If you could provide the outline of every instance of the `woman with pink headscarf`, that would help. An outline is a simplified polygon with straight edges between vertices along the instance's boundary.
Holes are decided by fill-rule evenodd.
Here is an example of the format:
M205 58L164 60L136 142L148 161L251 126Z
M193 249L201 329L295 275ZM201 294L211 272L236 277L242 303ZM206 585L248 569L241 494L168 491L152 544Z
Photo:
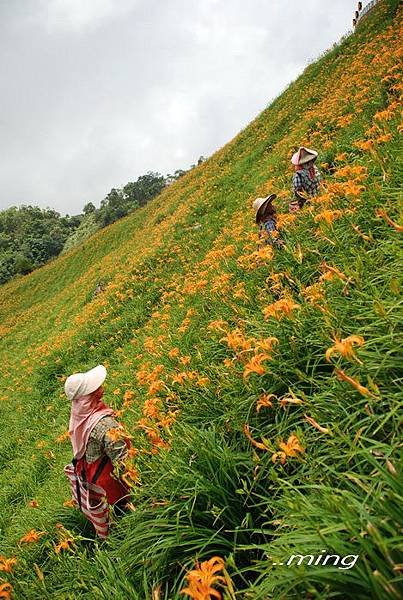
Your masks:
M112 475L115 465L123 462L127 457L129 442L125 437L114 434L115 430L122 429L121 425L114 419L114 410L102 402L104 390L102 386L107 374L106 368L102 364L84 373L75 373L67 378L65 384L65 392L68 398L72 401L69 430L74 456L73 462L77 474L81 479L90 483L94 482L105 490L106 496L109 504L123 508L127 505L129 490L125 483Z
M292 156L291 161L294 166L295 171L292 182L292 189L295 200L290 205L290 211L301 209L307 200L307 196L315 196L319 194L321 175L319 170L315 164L318 154L316 151L302 146Z

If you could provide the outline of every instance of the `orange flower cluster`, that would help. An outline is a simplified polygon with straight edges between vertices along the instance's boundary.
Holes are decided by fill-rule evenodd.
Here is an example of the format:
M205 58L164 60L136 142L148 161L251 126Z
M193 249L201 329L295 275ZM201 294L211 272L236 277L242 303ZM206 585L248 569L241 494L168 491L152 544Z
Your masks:
M336 267L329 265L325 262L321 262L321 268L325 271L323 275L321 275L320 280L321 281L332 279L336 277L342 280L342 281L346 281L348 280L347 276Z
M317 223L324 222L329 225L335 220L343 216L344 212L344 211L339 209L333 210L328 210L326 209L319 213L314 217L314 221Z
M255 269L261 266L266 264L272 260L274 253L273 248L269 245L265 245L249 254L241 255L237 260L237 264L241 267L248 271Z
M257 353L246 363L244 368L243 377L246 378L253 373L255 373L258 375L263 375L266 370L262 363L268 360L272 357L266 353Z
M272 452L272 462L276 463L279 459L281 464L285 464L287 457L298 457L298 455L304 453L305 449L301 444L296 434L291 434L285 443L282 439L278 443L279 451L273 451L266 439L259 442L251 436L249 425L245 423L243 430L245 435L253 446L261 450Z
M306 287L302 292L303 297L311 304L316 305L325 298L325 293L323 288L321 282L319 282L312 285Z
M235 360L244 361L244 369L243 376L245 379L253 373L259 375L263 375L266 370L262 363L271 359L274 346L278 344L278 338L272 337L259 340L254 338L246 338L244 334L240 328L237 328L231 332L228 332L226 336L220 339L221 342L225 342L235 353ZM248 355L253 351L253 356Z
M11 584L7 582L5 583L0 583L0 599L5 600L12 600L12 596L13 588Z
M362 364L360 360L356 356L354 348L356 346L360 346L360 347L364 345L364 337L356 335L351 335L346 338L340 339L335 336L333 339L334 345L328 348L325 355L327 361L330 362L331 357L337 354L341 355L345 358L349 358L353 359Z
M290 318L295 310L299 310L300 305L296 303L289 297L285 297L271 304L263 309L264 318L266 319L273 318L277 320L280 320L284 318Z
M269 407L269 408L273 407L273 400L277 400L280 406L284 408L289 405L299 405L303 404L303 400L297 397L293 394L284 396L279 398L274 394L262 394L259 398L256 405L256 412L258 412L264 407Z
M285 464L287 457L296 457L300 454L304 453L305 451L298 438L294 433L288 438L287 442L282 441L278 442L278 444L280 451L273 453L272 458L272 462L275 463L279 459L281 464Z
M218 600L222 600L223 596L214 586L218 584L224 585L226 581L225 577L217 574L223 571L225 564L223 559L219 557L214 557L209 560L196 564L196 568L190 571L186 574L187 586L181 590L180 594L186 594L193 600L211 600L215 598Z
M12 573L15 565L16 565L17 561L18 560L14 557L10 558L6 558L6 557L0 555L0 571L10 573Z
M34 529L31 529L28 533L23 536L19 541L19 543L26 543L26 544L38 542L43 535L47 535L45 534L48 532L38 531Z

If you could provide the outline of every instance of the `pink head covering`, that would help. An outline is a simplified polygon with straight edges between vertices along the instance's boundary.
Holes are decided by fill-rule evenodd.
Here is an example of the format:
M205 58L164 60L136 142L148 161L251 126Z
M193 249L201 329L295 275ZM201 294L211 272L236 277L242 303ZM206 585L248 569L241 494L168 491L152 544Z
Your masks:
M113 410L91 393L77 398L72 401L71 412L69 427L69 431L75 459L81 459L84 455L90 434L93 428L102 417L115 414Z

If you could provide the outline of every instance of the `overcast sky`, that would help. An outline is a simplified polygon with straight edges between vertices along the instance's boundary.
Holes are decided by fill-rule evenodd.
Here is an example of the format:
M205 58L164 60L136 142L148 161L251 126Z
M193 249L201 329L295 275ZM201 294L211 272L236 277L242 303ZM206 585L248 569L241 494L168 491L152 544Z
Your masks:
M77 214L89 200L98 206L112 187L120 187L150 170L166 174L195 163L200 155L209 156L239 132L313 60L349 30L356 2L349 0L174 0L0 0L0 209L13 205L28 204L52 207L63 213Z

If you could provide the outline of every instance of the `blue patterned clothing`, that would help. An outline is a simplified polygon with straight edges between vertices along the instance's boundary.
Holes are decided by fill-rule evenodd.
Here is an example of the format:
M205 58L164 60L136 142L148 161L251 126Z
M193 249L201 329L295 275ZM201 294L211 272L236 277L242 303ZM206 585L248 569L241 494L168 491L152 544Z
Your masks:
M260 236L262 237L266 234L265 244L273 244L276 239L272 234L277 231L276 226L276 221L275 217L271 216L264 222L260 224Z
M269 234L270 234L275 231L276 231L276 222L274 218L272 217L271 217L266 221L262 224L262 225L265 231Z

